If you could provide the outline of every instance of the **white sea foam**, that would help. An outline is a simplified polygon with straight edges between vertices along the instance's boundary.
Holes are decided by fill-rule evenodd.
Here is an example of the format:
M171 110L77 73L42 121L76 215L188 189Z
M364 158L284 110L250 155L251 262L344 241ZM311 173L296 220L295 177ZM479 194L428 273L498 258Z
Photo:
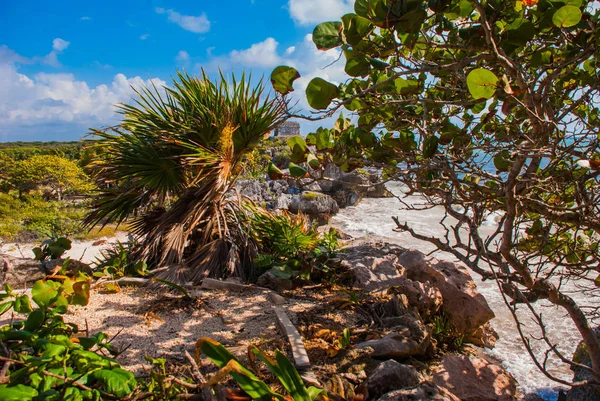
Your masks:
M331 223L357 238L367 234L379 236L408 248L418 249L427 253L435 248L429 243L414 239L409 233L393 231L396 226L390 216L397 216L401 222L405 221L418 233L430 236L439 236L444 234L439 223L443 216L442 207L419 211L407 211L396 198L366 198L359 205L343 209L332 219ZM495 282L482 282L473 274L480 291L485 297L497 316L491 323L501 337L495 348L486 352L501 361L504 366L518 381L523 391L530 392L535 391L547 401L555 401L558 393L552 389L558 386L539 371L527 353L518 334L512 316L502 300ZM538 305L542 310L545 323L549 328L553 339L557 340L559 349L566 355L571 355L575 348L579 337L573 324L562 310L541 301ZM572 379L572 373L564 364L554 363L551 372L562 379L568 380ZM487 216L485 224L490 233L495 228L502 215L497 212ZM526 331L535 334L538 327L521 310ZM403 200L410 204L417 205L424 201L416 195ZM403 188L398 184L393 183L387 187L399 196ZM436 257L444 259L454 260L452 255L437 252ZM545 349L542 344L533 342L533 346L539 352ZM584 296L579 292L571 295L576 298Z

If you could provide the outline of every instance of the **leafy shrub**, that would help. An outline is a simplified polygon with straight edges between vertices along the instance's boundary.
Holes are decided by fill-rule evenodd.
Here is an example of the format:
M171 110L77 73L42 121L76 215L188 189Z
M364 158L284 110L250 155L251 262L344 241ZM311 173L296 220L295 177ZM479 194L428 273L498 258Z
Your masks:
M0 237L11 240L19 237L24 233L31 233L25 236L34 239L51 237L81 235L83 229L80 224L87 210L87 205L84 201L76 204L63 201L45 201L39 192L26 193L20 200L16 192L5 194L0 192Z
M130 395L138 385L133 374L121 368L115 360L102 354L102 350L115 353L105 334L99 333L90 337L74 337L78 332L77 326L65 323L61 315L67 312L68 305L87 305L89 299L90 279L81 273L73 278L65 278L63 283L55 281L37 281L32 288L31 296L38 309L33 309L28 295L16 295L9 286L5 286L6 294L0 295L0 299L9 301L0 304L0 313L7 313L12 307L16 312L28 315L24 321L14 321L0 329L0 340L5 346L10 356L2 359L10 364L6 373L9 380L7 384L0 385L0 400L24 400L41 399L49 401L68 400L95 400L120 398Z
M251 226L254 238L258 238L261 255L254 260L259 274L269 269L276 277L287 279L300 276L304 279L309 279L311 274L315 269L325 272L329 270L328 263L339 245L335 228L321 235L310 224L308 217L302 214L295 215L284 211L278 212L268 211L249 204Z
M44 241L40 247L33 248L33 252L36 260L43 261L49 259L57 259L61 257L66 251L71 249L72 241L64 237L54 238Z

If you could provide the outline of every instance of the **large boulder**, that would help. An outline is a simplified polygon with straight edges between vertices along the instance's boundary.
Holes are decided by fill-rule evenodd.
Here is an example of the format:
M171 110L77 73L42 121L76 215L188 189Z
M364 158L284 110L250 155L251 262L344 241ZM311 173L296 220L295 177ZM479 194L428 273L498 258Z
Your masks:
M305 192L299 195L294 195L291 200L289 206L289 210L294 213L302 212L312 217L332 216L338 212L339 208L336 202L330 196L315 192Z
M481 341L481 335L480 328L493 318L494 314L483 296L476 290L476 285L465 268L446 261L440 261L434 258L427 257L421 252L414 250L409 250L400 255L398 261L405 269L407 277L412 280L432 285L438 288L442 295L444 310L453 326L465 336L465 341L471 342L476 341Z
M443 302L443 298L440 290L436 287L427 283L410 280L404 277L402 277L394 287L393 292L397 294L401 294L407 297L409 305L416 307L422 317L426 317L431 316L437 313L441 307Z
M7 255L0 255L0 285L8 284L15 288L31 287L35 282L46 277L46 271L40 262L36 260L24 258L17 258Z
M263 274L257 279L257 286L268 288L277 292L281 292L291 290L293 286L293 284L291 280L276 277L272 272L268 271Z
M342 171L340 167L334 164L329 164L324 167L323 176L324 180L320 180L319 184L322 192L331 193L353 190L360 197L388 197L392 195L386 188L384 184L377 184L381 177L377 174L370 174L360 170L356 170L347 173ZM358 200L361 198L355 198Z
M389 360L379 364L368 380L368 392L371 397L377 397L389 392L400 389L416 387L422 379L416 368L410 365L401 364L394 360Z
M440 370L433 374L433 380L436 385L445 389L463 401L517 401L517 382L505 369L482 359L465 355L447 355L443 358Z
M352 189L348 188L343 188L333 192L328 193L336 202L340 208L344 208L350 206L354 206L360 202L361 198L360 193Z
M410 389L397 390L387 393L378 399L378 401L461 401L461 400L446 390L438 387L434 383L426 382L414 388Z
M373 350L371 356L378 359L404 359L413 356L425 356L431 344L431 336L429 330L421 320L414 316L408 314L393 318L395 324L391 333L380 339L376 339L363 342L357 345L357 349L370 347Z
M384 291L393 286L400 285L403 281L404 270L398 262L398 256L394 254L386 254L370 246L358 246L360 247L348 248L341 256L341 265L353 274L357 285L369 291Z

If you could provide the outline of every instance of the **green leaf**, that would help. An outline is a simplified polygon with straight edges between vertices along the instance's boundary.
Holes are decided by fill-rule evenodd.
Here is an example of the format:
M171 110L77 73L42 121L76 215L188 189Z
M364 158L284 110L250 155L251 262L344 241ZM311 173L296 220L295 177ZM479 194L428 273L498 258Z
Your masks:
M321 23L314 28L312 39L315 44L319 50L328 50L339 46L343 43L341 38L342 24L341 22L336 21L334 22L325 22Z
M92 377L99 382L103 384L105 391L118 397L124 397L132 393L137 383L135 377L132 373L120 368L109 369L103 369L93 373Z
M552 17L552 21L555 26L561 28L568 28L577 25L581 21L582 15L581 9L572 5L565 5L556 11Z
M269 162L267 169L267 174L270 179L273 180L281 179L284 175L282 171L276 166L271 162Z
M321 162L319 160L314 154L310 153L307 157L307 162L311 168L316 169L317 169L321 166Z
M69 298L70 304L74 305L85 306L89 303L90 293L90 281L78 281L73 284L73 288L74 294Z
M294 273L291 268L287 265L282 265L284 266L275 266L269 270L276 278L287 280L288 280L292 278Z
M0 304L0 316L10 310L13 305L13 301L10 301Z
M428 158L430 158L434 156L437 151L439 142L439 139L435 136L431 136L424 141L423 146L423 157Z
M299 73L295 68L286 66L277 66L272 72L270 77L273 88L278 92L284 95L288 93L293 91L293 82L302 76Z
M20 313L29 313L33 311L32 307L31 306L29 297L27 295L17 296L14 302L14 308L15 312Z
M290 175L293 177L298 178L302 178L307 177L308 173L305 169L298 165L292 162L291 161L289 167Z
M342 21L344 29L343 31L346 42L347 43L354 46L369 35L374 29L374 25L367 19L363 17L359 16L355 14L347 14L342 17Z
M34 285L32 289L32 297L34 301L38 306L43 307L48 307L52 305L58 298L59 294L60 283L53 281L46 281L38 280Z
M226 369L238 384L242 390L246 392L252 399L263 401L272 401L273 396L280 401L284 401L284 398L270 389L267 385L246 368L241 365L229 351L219 343L209 338L202 338L197 341L195 346L196 352L196 360L202 354L206 355L220 369Z
M405 95L414 93L419 90L419 82L415 80L408 80L401 78L397 78L394 82L395 87L398 94Z
M338 87L322 79L317 77L310 81L307 87L306 92L307 99L309 104L312 108L321 110L323 109L327 109L333 99L337 97L338 93Z
M40 247L36 247L32 249L32 251L34 254L34 259L39 260L41 260L40 261L45 259L45 255L41 248Z
M45 321L46 315L44 310L40 308L41 309L37 309L30 313L25 323L24 329L27 331L33 332L37 330L42 326Z
M311 398L299 374L295 368L283 354L277 350L275 355L277 363L280 369L280 373L278 377L288 392L292 397L293 400L298 401L303 400L310 401Z
M509 151L503 150L494 157L493 162L497 170L502 172L507 171L510 167L511 163Z
M15 386L9 387L6 385L0 385L0 399L3 401L25 401L32 400L33 398L38 396L38 391L33 388L20 384Z
M475 99L488 99L495 95L498 78L493 72L483 68L477 68L470 72L467 77L467 82L468 90Z
M350 51L345 52L347 61L346 60L345 71L349 76L356 77L361 77L365 76L369 73L371 65L366 57L360 55L354 54Z

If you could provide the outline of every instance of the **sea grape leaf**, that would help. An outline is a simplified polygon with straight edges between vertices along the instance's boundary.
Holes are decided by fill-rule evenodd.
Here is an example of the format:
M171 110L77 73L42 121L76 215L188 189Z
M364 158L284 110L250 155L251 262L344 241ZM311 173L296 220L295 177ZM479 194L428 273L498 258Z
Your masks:
M337 97L338 93L338 87L320 78L317 77L310 81L306 89L306 94L309 105L315 109L326 109L330 104L333 99Z
M134 375L130 372L120 368L115 368L113 369L104 369L94 372L92 376L99 382L103 384L105 391L118 397L124 397L132 393L137 383Z
M484 68L476 68L469 73L467 77L467 82L468 90L475 99L488 99L495 95L498 77L492 72Z
M38 391L31 387L21 384L17 384L19 385L9 387L6 385L0 385L0 399L4 401L25 401L32 400L33 398L38 396Z
M342 44L341 31L342 33L342 23L338 21L333 21L329 22L324 22L317 25L314 29L312 39L315 44L319 50L328 50L336 47Z
M293 177L298 178L302 178L307 177L308 173L305 169L298 165L292 162L291 161L289 167L290 175Z
M53 281L46 281L38 280L34 285L32 289L32 297L34 301L38 306L43 307L49 307L58 299L59 295L59 291L61 284L57 282Z
M14 308L15 312L20 313L29 313L33 311L30 301L29 297L27 295L23 295L15 298L14 304Z
M302 76L299 73L295 68L286 66L277 66L271 74L271 82L274 89L278 92L284 95L290 92L294 91L293 86L293 82Z
M555 26L561 28L568 28L577 25L581 21L582 15L580 8L572 5L565 5L556 11L552 17L552 21Z

